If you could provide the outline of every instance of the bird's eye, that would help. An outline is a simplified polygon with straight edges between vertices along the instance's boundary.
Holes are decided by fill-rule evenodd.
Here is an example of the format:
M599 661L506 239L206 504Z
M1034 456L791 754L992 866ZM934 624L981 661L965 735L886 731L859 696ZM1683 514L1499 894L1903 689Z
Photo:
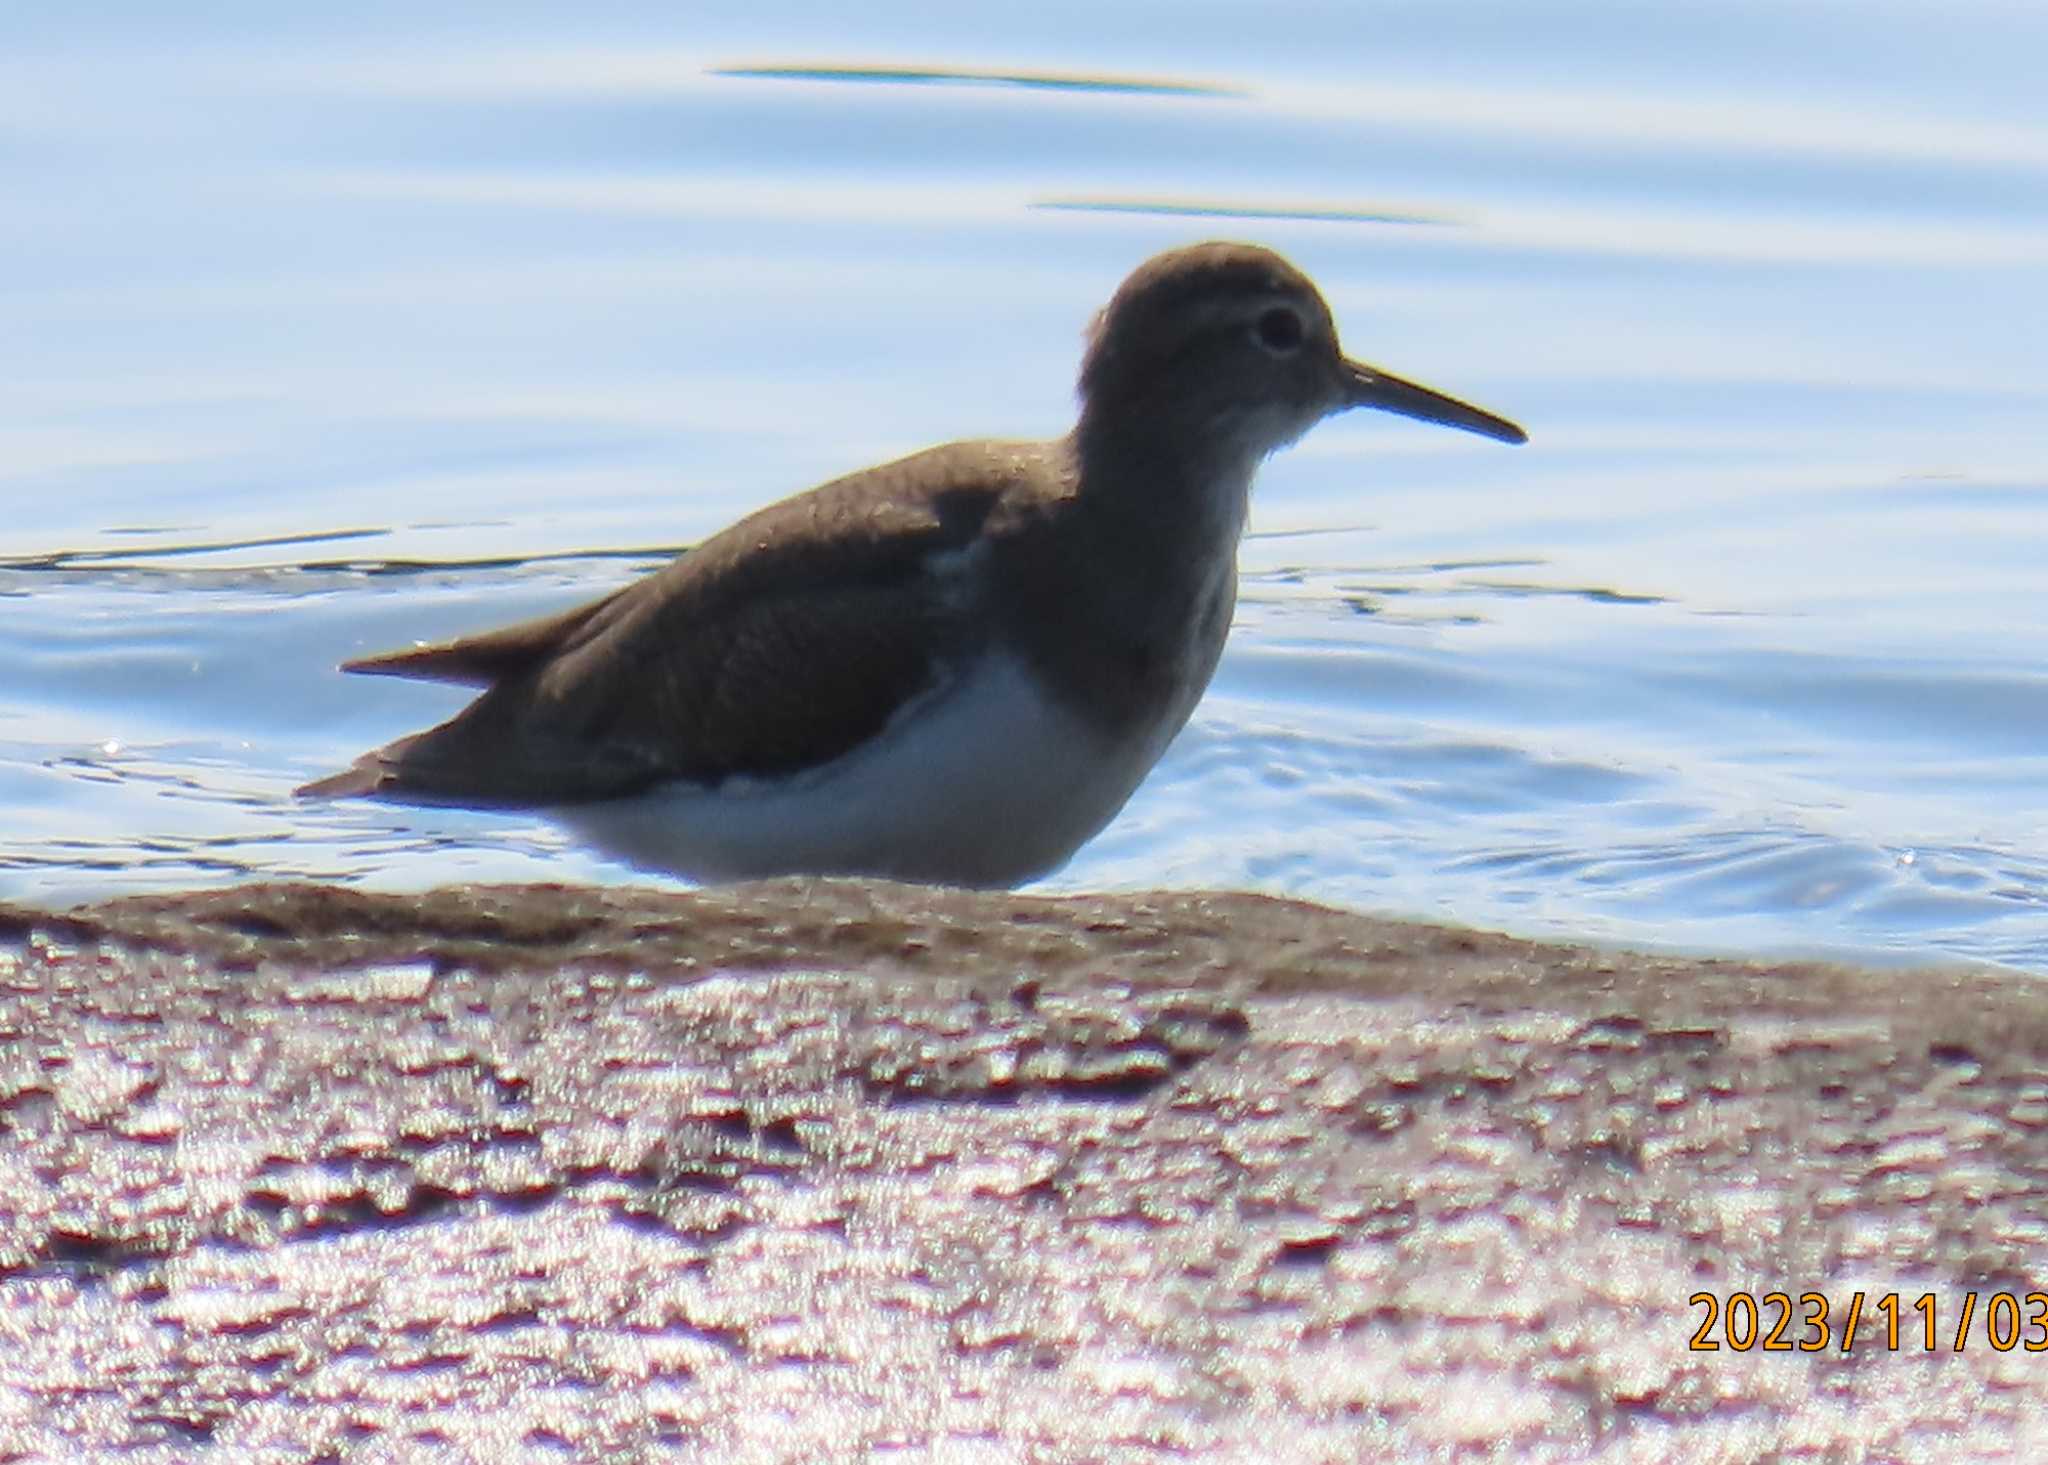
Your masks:
M1255 322L1255 334L1260 346L1277 355L1289 354L1301 347L1305 334L1305 328L1301 318L1293 309L1283 306L1275 306L1262 313Z

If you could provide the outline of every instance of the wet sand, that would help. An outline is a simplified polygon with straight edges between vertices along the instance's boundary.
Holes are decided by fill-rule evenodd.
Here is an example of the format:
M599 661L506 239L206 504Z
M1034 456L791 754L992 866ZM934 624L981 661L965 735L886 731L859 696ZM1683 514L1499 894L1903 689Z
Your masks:
M188 1458L205 1444L264 1458L559 1458L1057 1460L2048 1458L2048 1273L2048 1002L2037 980L1990 971L1899 972L1626 955L1383 920L1241 894L1031 899L829 881L708 891L462 887L403 897L303 885L131 899L74 912L0 911L0 1458ZM1765 1305L1753 1344L1736 1293L1792 1299Z

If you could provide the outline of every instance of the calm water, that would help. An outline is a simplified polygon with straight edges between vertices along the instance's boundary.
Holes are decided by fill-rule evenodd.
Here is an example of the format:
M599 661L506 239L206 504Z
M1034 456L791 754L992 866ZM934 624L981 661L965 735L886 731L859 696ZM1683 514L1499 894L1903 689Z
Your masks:
M1352 352L1517 417L1534 436L1520 451L1392 419L1340 418L1267 468L1255 503L1239 626L1210 700L1120 821L1048 887L1236 885L1535 933L1697 948L1988 959L2048 972L2048 109L2040 82L2048 9L2018 2L1289 6L1050 4L1009 17L773 6L716 26L651 3L334 8L126 3L10 16L0 82L0 897L55 900L282 875L408 887L455 879L633 879L523 817L291 802L292 785L458 706L457 691L334 675L342 656L491 625L598 595L762 501L943 437L1062 431L1082 325L1127 269L1159 247L1215 235L1271 243L1325 285Z

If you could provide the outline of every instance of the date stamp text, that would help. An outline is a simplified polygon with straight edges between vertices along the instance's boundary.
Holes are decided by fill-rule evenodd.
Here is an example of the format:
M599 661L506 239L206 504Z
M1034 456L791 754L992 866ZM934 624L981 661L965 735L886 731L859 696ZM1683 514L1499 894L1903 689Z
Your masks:
M1795 1351L1815 1353L1834 1348L1845 1354L1856 1348L1960 1352L1978 1339L1994 1351L2048 1352L2048 1291L1967 1293L1944 1299L1933 1292L1903 1296L1896 1292L1870 1294L1858 1289L1842 1300L1821 1292L1694 1293L1688 1305L1704 1309L1704 1315L1688 1346L1693 1351Z

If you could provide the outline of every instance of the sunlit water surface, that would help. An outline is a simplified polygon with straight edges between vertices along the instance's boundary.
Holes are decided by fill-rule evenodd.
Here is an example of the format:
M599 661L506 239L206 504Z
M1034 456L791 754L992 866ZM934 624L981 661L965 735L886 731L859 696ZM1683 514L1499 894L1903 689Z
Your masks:
M288 875L408 888L457 879L633 879L531 817L292 801L294 784L455 709L459 691L334 674L342 657L496 624L597 596L765 500L938 439L1062 431L1082 325L1130 266L1165 245L1224 235L1278 246L1326 287L1353 352L1515 416L1534 440L1519 450L1391 419L1339 418L1267 467L1255 502L1238 628L1210 699L1120 820L1046 887L1238 886L1488 926L1638 945L2048 965L2048 114L2038 76L2048 9L2005 4L1448 5L1237 10L1147 3L932 15L791 8L713 27L655 4L331 9L216 5L195 16L131 2L10 20L0 105L0 897L48 901Z

